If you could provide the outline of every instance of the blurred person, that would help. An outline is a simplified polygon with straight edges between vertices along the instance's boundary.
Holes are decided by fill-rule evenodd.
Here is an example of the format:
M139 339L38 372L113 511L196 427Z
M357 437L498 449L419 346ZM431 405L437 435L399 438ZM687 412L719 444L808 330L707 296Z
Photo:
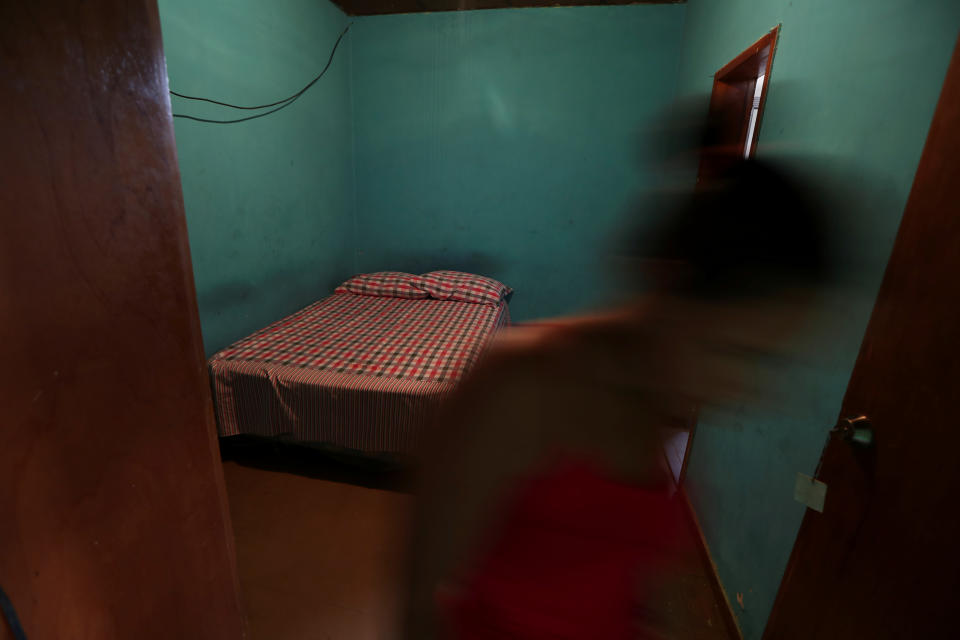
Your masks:
M803 323L812 298L828 274L828 254L821 211L809 200L809 190L774 165L741 158L738 150L717 144L709 122L700 134L700 156L720 160L687 200L662 210L636 244L637 264L649 290L631 303L605 313L510 329L502 334L448 404L426 443L411 541L403 636L409 640L510 638L621 639L676 637L666 608L677 579L673 569L686 550L680 528L688 526L661 449L660 428L688 414L692 405L746 403L761 399L749 384L759 363L775 357L782 342Z

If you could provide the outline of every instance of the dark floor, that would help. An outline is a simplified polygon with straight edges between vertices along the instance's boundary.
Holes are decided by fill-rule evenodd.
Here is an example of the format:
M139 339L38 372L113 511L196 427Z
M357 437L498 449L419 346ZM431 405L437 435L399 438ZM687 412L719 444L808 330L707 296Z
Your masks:
M408 475L380 464L359 466L316 452L295 447L262 445L224 448L224 470L236 541L240 577L252 640L298 640L302 638L338 640L385 640L395 637L400 574L406 521L414 498L408 493ZM719 603L709 580L709 570L705 558L692 553L686 568L679 569L666 612L675 638L708 639L733 637L724 624Z

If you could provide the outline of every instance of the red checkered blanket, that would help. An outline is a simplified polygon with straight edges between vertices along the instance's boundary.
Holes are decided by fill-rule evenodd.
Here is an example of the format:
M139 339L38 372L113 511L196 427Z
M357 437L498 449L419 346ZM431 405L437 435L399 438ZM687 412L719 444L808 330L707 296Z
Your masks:
M270 436L289 435L295 440L318 442L369 453L413 453L420 431L464 372L473 365L496 330L509 321L507 304L491 305L428 299L407 299L338 293L311 305L216 353L209 362L218 426L221 435L252 434Z

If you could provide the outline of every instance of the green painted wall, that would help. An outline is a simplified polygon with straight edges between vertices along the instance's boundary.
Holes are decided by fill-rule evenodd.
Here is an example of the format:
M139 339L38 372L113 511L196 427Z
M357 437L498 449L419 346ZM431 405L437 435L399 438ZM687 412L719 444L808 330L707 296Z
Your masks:
M709 410L701 419L688 472L689 491L729 596L743 593L744 610L734 602L746 639L761 636L805 509L791 500L795 473L814 471L827 428L835 421L905 203L960 24L960 3L953 0L724 0L688 0L679 94L709 93L715 71L775 25L783 24L758 147L759 155L800 154L828 159L830 167L842 170L848 193L836 213L847 230L846 240L862 261L848 285L832 323L793 341L795 352L807 354L765 382L776 392L777 406Z
M243 124L210 125L175 119L177 146L204 341L208 354L323 296L353 270L353 181L350 90L350 51L348 34L326 76L295 104L276 114ZM337 37L348 21L341 11L324 0L159 0L170 87L181 93L204 96L240 104L262 104L294 93L321 70ZM173 98L173 111L224 119L248 113Z
M360 17L352 32L359 270L400 269L417 272L443 267L474 271L497 277L517 289L511 307L515 320L569 312L595 304L612 292L609 243L631 200L651 179L638 164L644 126L674 95L685 9L684 5L636 6L504 10Z

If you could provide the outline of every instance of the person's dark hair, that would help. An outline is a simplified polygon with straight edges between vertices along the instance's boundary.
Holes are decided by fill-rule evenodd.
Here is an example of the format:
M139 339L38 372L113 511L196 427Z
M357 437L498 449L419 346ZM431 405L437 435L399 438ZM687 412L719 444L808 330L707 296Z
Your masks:
M722 177L698 188L683 205L663 215L641 254L644 259L680 266L683 274L674 284L681 294L699 297L734 297L766 295L792 285L818 285L826 280L830 271L826 226L812 192L782 170L771 165L751 160L734 161Z

